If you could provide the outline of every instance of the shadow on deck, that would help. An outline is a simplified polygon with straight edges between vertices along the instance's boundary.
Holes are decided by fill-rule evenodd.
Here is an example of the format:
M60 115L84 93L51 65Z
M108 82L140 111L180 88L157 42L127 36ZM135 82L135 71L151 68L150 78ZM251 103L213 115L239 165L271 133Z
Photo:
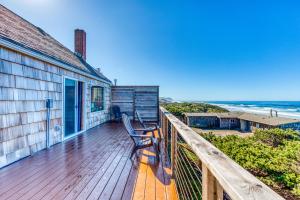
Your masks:
M108 123L92 129L82 134L60 144L54 146L48 150L41 151L30 157L24 159L0 170L0 199L105 199L169 199L176 199L174 182L170 177L170 169L162 153L160 164L155 164L153 150L150 148L138 151L137 156L133 156L132 161L129 157L133 144L121 124L112 123Z

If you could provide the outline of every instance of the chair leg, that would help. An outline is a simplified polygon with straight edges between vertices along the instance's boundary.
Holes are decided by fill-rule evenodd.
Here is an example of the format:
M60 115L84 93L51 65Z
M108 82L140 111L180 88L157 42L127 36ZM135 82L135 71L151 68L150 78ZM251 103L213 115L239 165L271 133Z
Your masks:
M156 157L156 162L158 163L160 159L159 158L160 154L159 147L159 143L154 143L153 146L155 151Z
M160 128L157 128L159 139L161 142L162 138Z
M134 154L135 154L137 150L136 146L135 146L132 151L130 156L130 160Z
M157 149L160 154L161 153L160 142L158 140Z

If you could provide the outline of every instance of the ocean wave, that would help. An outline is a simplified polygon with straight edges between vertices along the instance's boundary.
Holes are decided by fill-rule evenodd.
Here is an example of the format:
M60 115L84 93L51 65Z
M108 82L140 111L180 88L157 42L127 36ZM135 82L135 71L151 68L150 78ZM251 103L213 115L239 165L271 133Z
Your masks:
M237 111L253 113L260 114L269 115L271 109L275 110L278 112L278 116L291 118L300 119L300 108L298 107L295 108L295 105L287 106L289 105L279 106L262 106L258 106L254 104L246 105L242 106L242 104L235 105L231 104L223 104L212 103L221 107L222 107L231 111Z

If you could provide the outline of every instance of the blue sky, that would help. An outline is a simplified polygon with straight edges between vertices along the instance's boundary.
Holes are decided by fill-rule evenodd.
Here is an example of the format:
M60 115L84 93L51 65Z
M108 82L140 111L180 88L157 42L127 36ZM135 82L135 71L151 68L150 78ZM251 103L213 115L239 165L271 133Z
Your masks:
M85 29L87 33L87 61L94 66L101 67L103 73L112 80L117 77L119 84L160 85L161 96L170 97L181 100L300 100L300 1L280 0L269 1L265 0L213 0L199 1L129 0L32 0L0 0L1 3L34 24L40 27L73 51L73 32L75 28Z

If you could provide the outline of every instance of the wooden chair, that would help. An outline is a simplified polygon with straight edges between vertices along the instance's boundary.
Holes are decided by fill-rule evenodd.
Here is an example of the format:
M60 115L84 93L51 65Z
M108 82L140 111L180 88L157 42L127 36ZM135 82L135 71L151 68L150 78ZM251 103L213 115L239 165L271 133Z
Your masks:
M152 132L157 131L158 133L158 135L159 143L162 139L159 125L157 123L145 122L142 118L139 112L137 111L135 111L135 113L139 122L142 126L143 127L145 132Z
M130 120L127 114L122 114L122 120L127 132L133 141L135 145L132 151L130 158L132 158L133 154L139 149L145 148L153 146L154 149L156 154L156 161L159 161L159 145L158 140L154 137L154 133L152 132L151 131L152 135L145 135L144 133L144 129L134 129L131 124ZM139 134L136 132L141 132L144 134Z
M120 107L115 105L116 106L112 106L111 111L112 109L113 120L117 122L121 122L122 117L122 113L121 112Z

